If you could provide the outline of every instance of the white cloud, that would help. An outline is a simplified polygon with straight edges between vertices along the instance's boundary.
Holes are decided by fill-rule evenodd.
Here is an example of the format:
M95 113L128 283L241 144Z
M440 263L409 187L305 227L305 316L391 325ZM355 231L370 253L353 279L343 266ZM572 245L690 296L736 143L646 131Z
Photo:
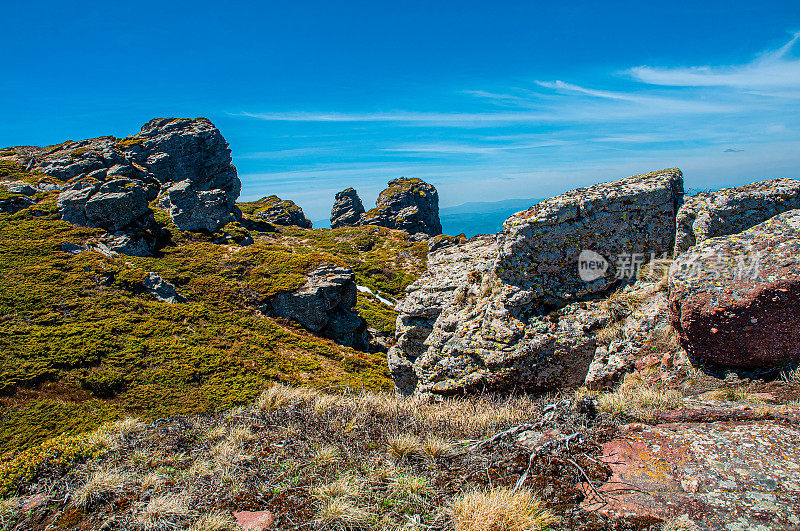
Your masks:
M774 89L800 88L800 59L790 56L789 53L800 38L800 32L796 32L788 42L778 49L763 53L749 63L730 66L700 66L665 68L642 66L631 68L628 72L636 80L653 85L691 87L728 87L742 89L755 89L759 90ZM783 97L792 97L793 93L783 92Z

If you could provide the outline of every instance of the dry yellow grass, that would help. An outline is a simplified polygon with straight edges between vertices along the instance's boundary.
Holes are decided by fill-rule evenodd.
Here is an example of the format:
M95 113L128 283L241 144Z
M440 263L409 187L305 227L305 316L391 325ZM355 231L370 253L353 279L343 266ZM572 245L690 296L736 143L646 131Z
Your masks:
M348 500L343 498L331 498L323 502L317 513L317 521L324 527L336 529L347 529L361 527L368 525L374 518L372 513Z
M124 488L125 482L125 478L122 474L115 470L99 470L91 475L83 486L76 490L73 496L74 503L79 506L84 506L90 504L114 493L119 492Z
M681 407L685 401L683 395L676 391L668 389L661 389L648 383L636 376L627 375L617 390L611 393L606 393L599 396L599 403L602 410L611 413L626 413L636 416L650 410L669 410Z
M238 525L230 512L216 510L205 514L196 520L189 531L238 531L241 529Z
M544 531L552 524L557 522L557 518L549 511L543 508L540 502L530 490L524 488L515 491L509 488L496 488L491 490L469 492L454 500L450 507L449 512L455 531Z
M736 387L721 387L709 392L704 396L712 400L738 402L745 402L763 404L764 400L749 391L743 387L740 386Z
M141 526L147 531L156 531L178 529L182 528L191 514L186 501L182 496L173 494L168 494L152 498L142 510L136 515L136 519Z
M420 453L422 449L421 441L415 435L402 434L390 437L386 441L387 452L392 458L401 459L411 455Z
M439 458L447 456L452 452L454 445L441 437L435 436L426 437L421 446L422 453L432 458Z

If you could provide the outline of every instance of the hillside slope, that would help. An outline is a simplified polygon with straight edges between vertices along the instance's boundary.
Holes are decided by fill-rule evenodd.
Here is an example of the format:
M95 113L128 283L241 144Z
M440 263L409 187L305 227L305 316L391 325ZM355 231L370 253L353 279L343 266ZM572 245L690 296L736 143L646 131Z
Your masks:
M156 222L167 232L168 244L154 257L111 255L93 241L102 230L75 226L59 219L56 207L57 192L36 192L31 205L14 213L0 212L0 346L5 354L0 361L0 451L23 449L55 435L85 431L105 421L129 415L153 418L210 412L251 400L271 381L308 385L382 389L391 387L383 353L360 352L312 335L292 322L263 316L257 309L259 302L274 294L303 286L305 272L322 262L354 267L358 283L395 297L423 269L427 245L406 241L404 233L369 226L321 232L296 228L278 229L266 223L257 224L252 232L237 224L230 224L219 234L181 232L154 203ZM158 301L141 286L150 271L172 284L188 302L172 304ZM368 321L392 334L394 314L381 303L362 296L359 305ZM2 161L0 179L37 183L56 180ZM26 196L4 191L0 199L21 200ZM236 244L253 239L247 247Z

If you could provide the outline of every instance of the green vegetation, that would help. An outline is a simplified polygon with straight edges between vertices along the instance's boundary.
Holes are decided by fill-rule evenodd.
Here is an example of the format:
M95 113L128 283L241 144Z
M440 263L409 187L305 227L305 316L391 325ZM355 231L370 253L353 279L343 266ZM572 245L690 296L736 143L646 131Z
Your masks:
M358 284L368 287L377 293L385 294L396 298L402 296L405 288L425 270L428 246L426 242L412 242L406 233L377 226L363 226L361 227L344 227L336 229L316 229L308 230L295 227L286 227L276 236L279 241L289 246L297 253L328 253L334 255L345 264L354 270Z
M44 194L39 203L12 215L0 213L0 323L0 394L7 396L0 401L0 451L22 450L49 436L82 432L123 414L154 418L215 411L252 400L271 381L318 386L334 385L378 389L391 387L383 355L358 352L314 336L291 323L264 317L255 308L273 294L302 286L304 272L321 262L357 263L362 280L372 270L376 271L375 289L397 292L414 278L409 270L391 270L391 264L413 264L418 270L418 247L387 231L389 266L383 264L377 251L361 262L353 240L369 240L376 249L384 248L379 235L335 238L299 229L286 239L263 233L253 245L242 247L213 243L217 235L181 233L171 226L173 245L163 249L161 256L149 258L122 256L111 258L89 251L73 255L61 251L62 242L81 244L98 236L101 230L74 226L58 219L55 193ZM141 289L140 282L150 270L159 274L190 301L183 304L159 303ZM2 175L36 183L38 176L4 164L0 168ZM288 246L306 233L312 236L301 249ZM237 224L230 231L250 234Z
M292 201L280 199L277 195L272 195L270 196L264 197L256 201L237 203L237 205L244 214L251 215L253 216L259 213L278 207L288 212L297 211L302 209Z
M395 324L398 314L392 309L380 301L373 295L359 292L358 296L357 307L358 312L367 322L372 327L385 334L393 336L395 332Z
M119 149L125 149L133 146L142 144L144 141L144 139L139 137L134 136L130 136L123 139L118 140L114 145Z

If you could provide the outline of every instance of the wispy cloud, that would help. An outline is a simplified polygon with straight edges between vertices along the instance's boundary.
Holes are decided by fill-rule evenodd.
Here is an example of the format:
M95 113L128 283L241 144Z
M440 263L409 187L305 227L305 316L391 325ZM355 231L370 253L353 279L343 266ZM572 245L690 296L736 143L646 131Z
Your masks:
M775 89L800 88L800 59L791 56L790 53L800 38L800 32L796 32L790 40L778 49L762 53L753 60L745 64L729 66L698 66L667 68L640 66L629 69L629 74L636 80L653 85L691 87L712 86L745 89ZM780 95L787 97L797 97L797 93L781 92Z

